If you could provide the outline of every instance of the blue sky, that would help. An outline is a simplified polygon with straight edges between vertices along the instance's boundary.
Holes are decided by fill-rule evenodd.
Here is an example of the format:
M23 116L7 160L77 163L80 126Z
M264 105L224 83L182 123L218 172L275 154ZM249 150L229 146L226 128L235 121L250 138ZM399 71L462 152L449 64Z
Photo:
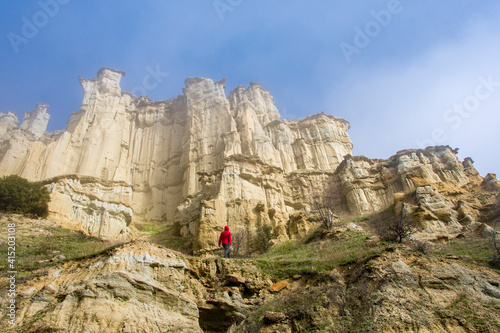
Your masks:
M500 139L500 4L496 1L377 0L369 1L228 0L184 1L160 0L136 1L98 0L39 0L33 1L3 1L0 6L0 112L13 111L20 117L40 102L51 105L48 131L64 129L70 113L78 110L83 96L77 77L93 78L102 66L126 71L121 88L127 91L145 91L143 81L150 71L160 71L162 75L146 92L154 101L181 95L186 77L208 77L218 81L226 76L227 93L239 85L248 86L251 81L260 83L271 92L283 119L295 119L322 112L347 119L351 125L349 132L354 144L354 154L377 158L388 158L399 150L443 143L459 149L459 158L472 157L482 176L489 172L500 173L499 143Z

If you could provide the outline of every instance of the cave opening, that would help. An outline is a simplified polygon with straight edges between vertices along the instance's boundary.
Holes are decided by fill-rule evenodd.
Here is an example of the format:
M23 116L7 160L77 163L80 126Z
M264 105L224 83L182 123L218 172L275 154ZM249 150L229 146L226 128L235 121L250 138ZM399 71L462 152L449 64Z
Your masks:
M223 307L212 307L208 308L199 308L199 324L202 329L204 333L218 333L227 332L233 324L241 322L243 318L236 315L234 309L226 309Z

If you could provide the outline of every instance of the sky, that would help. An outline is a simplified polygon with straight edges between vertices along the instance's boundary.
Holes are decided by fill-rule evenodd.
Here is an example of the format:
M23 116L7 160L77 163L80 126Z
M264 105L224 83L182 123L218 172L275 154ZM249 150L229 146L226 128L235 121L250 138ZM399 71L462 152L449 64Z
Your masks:
M322 112L348 120L352 127L348 132L354 144L353 154L385 159L404 149L443 145L459 148L459 158L471 157L481 175L500 172L500 19L500 2L492 0L476 1L399 0L343 1L321 0L216 0L192 1L154 0L142 1L94 0L29 0L23 1L1 1L0 6L0 112L14 111L22 120L24 112L31 110L40 102L50 105L48 132L64 129L69 115L79 109L84 94L77 77L94 78L101 67L120 69L126 73L121 83L122 90L148 96L154 100L164 100L181 94L187 77L206 77L217 81L226 77L226 93L240 85L248 86L250 82L257 82L270 91L283 119L297 119Z

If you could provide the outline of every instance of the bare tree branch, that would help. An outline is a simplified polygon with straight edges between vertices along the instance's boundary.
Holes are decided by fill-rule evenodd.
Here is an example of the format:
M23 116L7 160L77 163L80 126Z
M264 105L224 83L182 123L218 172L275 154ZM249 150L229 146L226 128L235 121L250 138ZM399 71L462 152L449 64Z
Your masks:
M319 214L323 223L327 228L331 228L336 220L336 216L334 213L335 203L338 195L333 188L334 187L329 187L328 189L318 194L311 196L310 200L313 211Z
M233 233L232 234L232 240L233 246L232 244L234 256L237 256L242 255L242 250L247 246L246 241L247 236L245 231L239 230Z
M398 243L402 243L403 239L404 239L408 237L415 232L414 226L413 225L409 220L397 217L392 220L388 226L388 230L392 233L393 233L398 242Z
M370 223L375 229L377 233L381 238L385 239L394 240L398 242L398 243L402 243L404 239L412 235L416 230L413 224L410 220L399 217L389 216L386 213L385 215L375 214L370 219Z

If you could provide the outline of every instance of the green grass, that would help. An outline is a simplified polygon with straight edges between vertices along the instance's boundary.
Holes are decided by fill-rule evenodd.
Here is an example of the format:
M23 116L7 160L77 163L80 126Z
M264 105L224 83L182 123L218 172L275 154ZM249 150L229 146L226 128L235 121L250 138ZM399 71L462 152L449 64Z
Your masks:
M345 223L353 223L358 224L361 222L366 222L372 214L365 214L363 215L357 215L353 216L349 215L343 215L339 216L340 222Z
M82 233L61 228L47 228L53 234L49 237L43 236L26 238L18 236L16 240L16 267L20 270L31 270L51 265L50 260L57 256L62 255L67 259L76 259L89 256L108 248L112 247L115 243L106 242L96 238L87 236ZM6 253L7 249L6 244L2 244L0 247L0 253ZM49 260L47 263L43 261Z
M146 240L158 245L164 246L170 249L185 253L189 253L191 248L190 246L192 239L177 236L173 235L174 226L157 223L145 223L136 225L136 227L139 231L145 233L140 237Z
M142 224L137 224L136 227L139 231L144 232L152 236L155 236L160 234L166 230L169 227L164 224L156 223L140 223Z
M431 254L438 257L450 255L458 257L462 262L466 262L470 264L478 264L485 267L493 257L496 252L494 248L492 240L488 238L484 238L477 236L466 236L465 238L453 239L444 244L437 245L435 251Z
M387 246L382 243L373 247L367 246L366 241L367 235L359 232L344 232L335 240L327 240L320 242L314 242L307 244L296 241L289 241L272 249L255 260L263 272L278 278L287 278L299 274L315 274L324 273L332 270L338 266L356 262L381 253Z
M43 275L43 268L47 268L56 264L61 261L84 258L102 253L118 245L117 243L104 241L97 238L88 236L80 232L59 227L42 224L38 224L38 220L33 220L2 214L0 221L0 230L2 242L0 242L0 253L6 254L8 250L8 243L4 242L7 238L7 223L16 223L15 256L14 268L18 272L17 277L19 279L35 277L33 271L38 270L37 275ZM7 271L7 261L3 259L0 265L0 277L4 277ZM64 256L64 258L57 259L58 256Z

